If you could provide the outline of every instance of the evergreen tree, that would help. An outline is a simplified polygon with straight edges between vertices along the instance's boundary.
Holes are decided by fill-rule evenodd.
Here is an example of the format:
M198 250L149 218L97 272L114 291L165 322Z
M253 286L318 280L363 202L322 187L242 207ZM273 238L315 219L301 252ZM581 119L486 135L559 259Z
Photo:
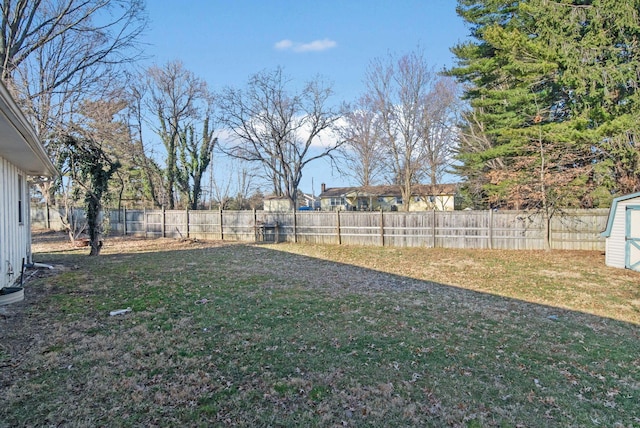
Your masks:
M528 1L458 0L458 12L471 26L471 41L457 45L453 50L459 64L449 72L468 85L465 95L471 107L462 128L462 139L458 156L461 164L457 172L467 179L468 189L484 202L496 206L543 209L547 213L564 206L600 206L608 204L615 194L640 190L637 150L634 143L638 125L637 77L640 71L637 43L640 30L639 0L611 1L532 0Z

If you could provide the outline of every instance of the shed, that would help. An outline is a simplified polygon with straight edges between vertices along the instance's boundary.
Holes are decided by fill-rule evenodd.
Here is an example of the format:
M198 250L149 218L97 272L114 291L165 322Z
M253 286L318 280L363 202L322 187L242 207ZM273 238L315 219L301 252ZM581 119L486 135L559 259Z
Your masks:
M291 200L285 197L281 197L273 195L271 195L264 198L264 211L271 212L289 212L293 210L293 206Z
M640 192L615 198L612 202L608 217L606 229L601 235L606 238L605 243L605 264L612 267L625 268L640 271Z
M31 262L31 225L29 211L29 187L26 176L56 176L56 170L39 140L33 128L4 85L0 82L0 190L0 249L0 289L10 286L16 281L21 271L22 261Z

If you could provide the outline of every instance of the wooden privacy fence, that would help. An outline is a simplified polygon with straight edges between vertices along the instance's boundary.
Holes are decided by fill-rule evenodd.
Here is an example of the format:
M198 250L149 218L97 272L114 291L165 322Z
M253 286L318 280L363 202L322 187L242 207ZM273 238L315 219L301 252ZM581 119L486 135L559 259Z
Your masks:
M375 246L500 249L545 249L544 217L540 214L517 211L455 211L395 212L293 212L237 211L131 210L124 209L107 211L107 232L112 235L126 235L150 237L193 238L209 240L226 240L260 242L289 242ZM604 250L604 239L599 235L606 227L608 209L566 211L553 217L550 224L550 244L552 249L575 250ZM61 229L60 215L52 209L32 208L32 224L36 227ZM82 210L76 210L75 216L84 216Z

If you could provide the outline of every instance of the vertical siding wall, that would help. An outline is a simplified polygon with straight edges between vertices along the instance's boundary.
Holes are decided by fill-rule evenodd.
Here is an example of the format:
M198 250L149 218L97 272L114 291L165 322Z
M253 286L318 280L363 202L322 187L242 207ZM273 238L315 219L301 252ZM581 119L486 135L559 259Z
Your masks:
M626 200L620 201L615 212L609 238L606 239L606 250L605 263L609 266L621 268L625 268L626 264L626 208L629 206L635 206L640 205L640 198L634 198Z
M277 213L261 211L204 211L123 210L108 212L108 232L113 235L130 235L151 237L192 238L215 240L232 240L252 242L289 242L375 246L501 249L532 250L545 248L543 217L539 214L516 211L430 211L405 213L399 212L289 212ZM606 226L608 209L566 211L553 217L551 224L551 248L569 250L604 250L605 240L600 235ZM31 209L35 224L44 227L37 219L48 218L40 209ZM61 228L59 213L49 213L52 229ZM82 216L81 210L74 215Z
M621 268L625 268L625 240L626 206L625 201L618 204L617 209L615 213L610 236L606 241L606 247L605 264L609 266Z
M19 277L22 265L22 259L30 257L30 243L31 237L29 212L29 196L27 185L27 175L5 159L0 156L0 288L12 285ZM18 175L22 175L23 220L23 224L19 224L18 211Z

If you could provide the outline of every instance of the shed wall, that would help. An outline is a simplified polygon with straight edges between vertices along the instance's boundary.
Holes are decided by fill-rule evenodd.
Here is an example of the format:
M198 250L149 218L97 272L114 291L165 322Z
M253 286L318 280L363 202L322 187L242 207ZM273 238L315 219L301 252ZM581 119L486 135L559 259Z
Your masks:
M12 285L19 277L22 265L22 259L30 260L31 237L29 207L29 196L26 173L5 159L0 156L0 288ZM18 186L18 175L22 175L22 223L19 222L18 207L19 191Z
M409 211L429 211L435 209L436 210L451 211L455 210L455 205L454 203L455 199L455 195L439 195L434 197L433 203L426 197L420 197L412 196L412 200L409 207Z
M292 202L288 199L283 199L277 198L279 199L264 199L264 210L270 212L287 212L293 210Z
M616 210L613 214L613 219L610 236L606 238L605 247L606 248L605 263L608 266L620 268L625 268L625 239L626 207L632 205L640 205L640 197L621 201L617 205Z

